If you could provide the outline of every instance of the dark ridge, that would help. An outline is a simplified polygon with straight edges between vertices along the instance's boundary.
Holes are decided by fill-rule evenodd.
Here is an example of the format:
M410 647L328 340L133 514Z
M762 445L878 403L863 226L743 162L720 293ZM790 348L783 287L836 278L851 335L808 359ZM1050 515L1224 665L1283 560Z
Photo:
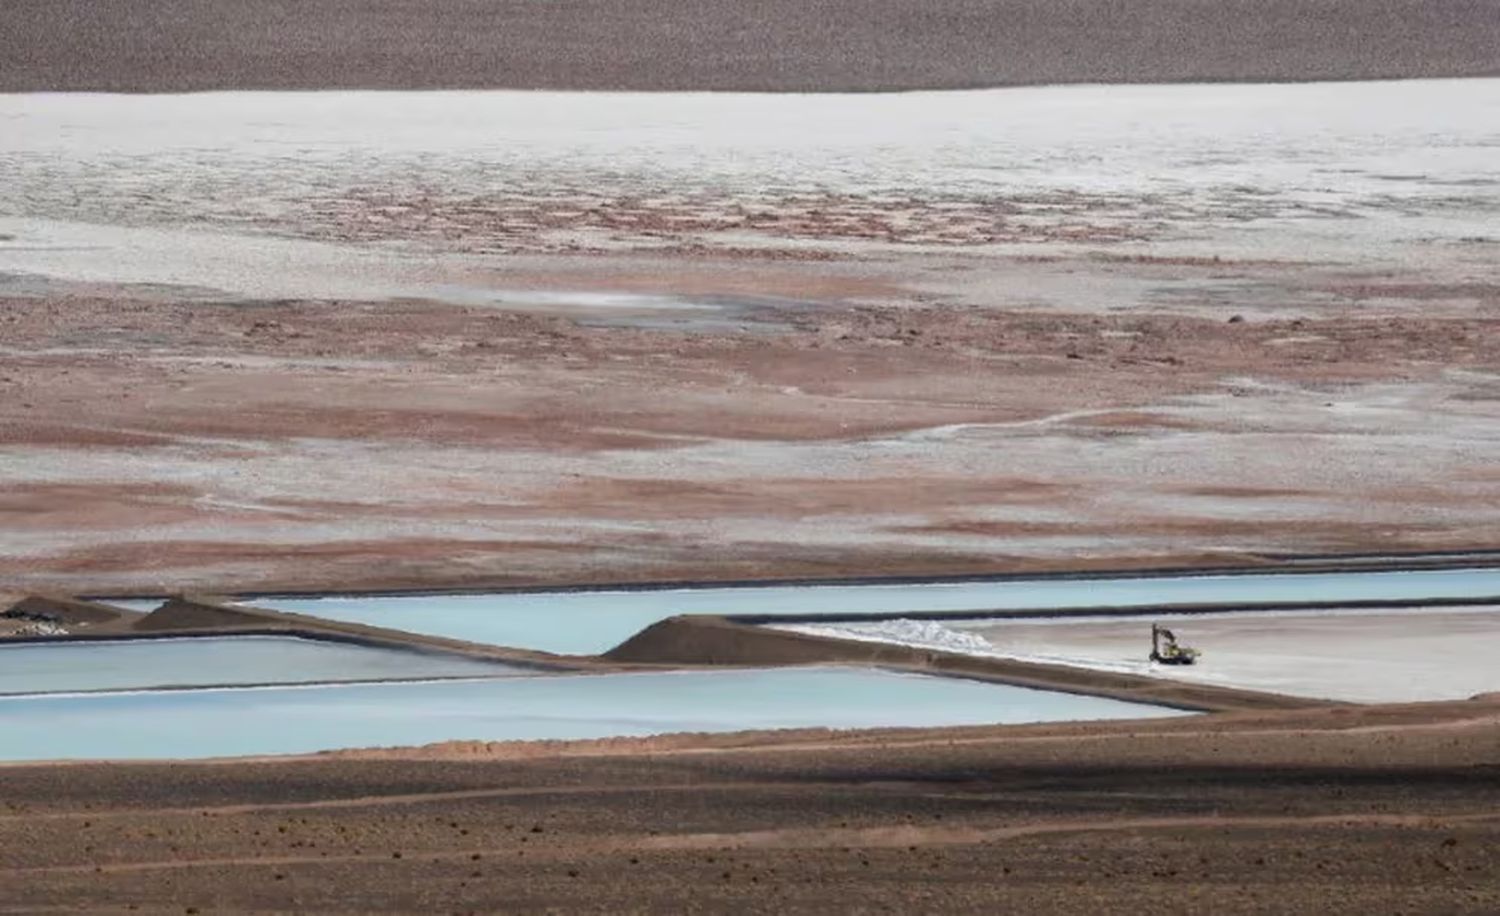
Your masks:
M561 656L539 651L477 643L242 605L232 605L214 596L186 595L171 598L159 608L144 617L134 628L136 636L231 635L285 635L408 651L456 655L542 670L562 671L597 667L589 657Z
M818 0L382 0L8 0L0 6L0 91L176 92L234 89L326 89L529 88L615 90L868 91L1088 82L1285 81L1455 77L1500 75L1500 0Z

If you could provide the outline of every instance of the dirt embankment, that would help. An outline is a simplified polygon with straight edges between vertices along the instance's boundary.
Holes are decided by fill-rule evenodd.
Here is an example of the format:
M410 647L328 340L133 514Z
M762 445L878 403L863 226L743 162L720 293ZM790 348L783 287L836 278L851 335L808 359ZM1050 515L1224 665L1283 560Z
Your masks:
M611 661L660 664L759 666L828 663L875 665L1003 682L1021 686L1092 694L1136 702L1172 705L1203 710L1281 709L1323 706L1322 701L1226 688L1175 683L1154 678L993 658L984 658L885 643L848 640L765 628L707 616L680 616L656 623L604 655Z
M547 669L617 669L622 665L599 662L587 657L564 656L524 649L476 643L239 604L208 596L179 596L167 600L157 609L139 620L134 627L136 633L160 635L225 635L272 632L318 639L331 639L387 648L459 654L468 657Z
M6 596L0 593L0 612L4 612L4 617L0 617L0 638L46 634L56 629L64 633L92 635L106 635L126 632L143 619L141 614L105 604L56 595Z
M1490 0L1226 0L1208 5L1191 0L1114 3L1100 0L826 0L813 5L793 0L651 2L625 7L603 0L576 3L496 4L478 0L226 4L209 0L136 0L79 7L50 0L9 0L0 10L0 90L187 91L242 88L520 88L797 91L944 88L1066 82L1262 81L1462 76L1500 73L1500 6Z

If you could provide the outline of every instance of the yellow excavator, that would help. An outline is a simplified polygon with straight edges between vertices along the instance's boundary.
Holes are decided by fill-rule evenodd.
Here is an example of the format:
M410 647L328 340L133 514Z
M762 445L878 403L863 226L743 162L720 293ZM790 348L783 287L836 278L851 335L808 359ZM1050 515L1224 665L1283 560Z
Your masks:
M1169 665L1194 665L1200 654L1198 650L1190 647L1179 645L1172 631L1158 624L1152 623L1152 649L1149 657L1151 661Z

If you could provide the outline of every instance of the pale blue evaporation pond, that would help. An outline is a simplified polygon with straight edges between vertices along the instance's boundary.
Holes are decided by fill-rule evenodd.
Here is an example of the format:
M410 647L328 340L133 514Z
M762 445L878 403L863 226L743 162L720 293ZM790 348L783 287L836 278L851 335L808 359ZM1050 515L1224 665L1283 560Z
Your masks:
M146 599L125 598L121 599L108 599L106 603L118 608L144 613L150 612L160 606L162 602L161 598Z
M247 684L285 684L369 680L499 676L537 673L532 669L462 657L278 636L239 636L77 642L0 644L0 694L132 689Z
M255 599L248 604L437 636L565 654L596 654L610 649L651 624L676 614L755 614L780 615L955 611L1222 603L1238 604L1488 597L1500 595L1500 569L1445 570L1030 580L906 584L742 587L305 599Z
M715 672L644 673L458 681L91 694L0 698L0 760L195 758L302 753L344 748L417 745L448 740L588 739L601 737L808 727L853 728L966 725L1164 717L1192 714L1185 711L1108 699L950 678L863 669L806 668Z

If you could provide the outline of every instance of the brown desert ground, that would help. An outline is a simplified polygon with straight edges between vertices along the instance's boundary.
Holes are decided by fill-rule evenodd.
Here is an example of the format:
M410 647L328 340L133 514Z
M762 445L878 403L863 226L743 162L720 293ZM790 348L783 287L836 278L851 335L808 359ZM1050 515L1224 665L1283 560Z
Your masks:
M1454 703L1227 714L1147 722L862 733L774 733L557 744L464 744L275 761L10 766L0 784L1 911L33 913L89 908L141 912L292 911L733 911L1493 913L1500 907L1500 707L1493 698Z

